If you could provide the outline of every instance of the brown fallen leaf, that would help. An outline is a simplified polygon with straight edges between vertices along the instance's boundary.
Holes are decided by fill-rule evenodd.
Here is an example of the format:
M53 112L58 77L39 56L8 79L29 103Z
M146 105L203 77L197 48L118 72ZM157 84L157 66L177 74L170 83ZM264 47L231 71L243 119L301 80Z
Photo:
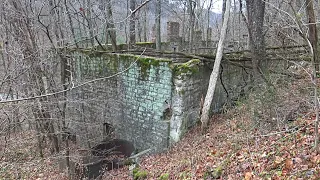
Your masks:
M285 162L285 169L289 170L293 169L293 167L294 165L292 160L290 159L286 159Z
M312 162L315 164L319 164L320 162L320 155L315 155L317 156L313 156L311 159L311 163Z
M253 173L251 172L246 172L245 175L245 180L251 180L253 175Z
M275 159L274 164L277 165L281 164L283 162L283 158L282 158L278 156L276 156Z
M303 162L303 160L301 158L297 157L298 158L294 158L295 163L299 164Z

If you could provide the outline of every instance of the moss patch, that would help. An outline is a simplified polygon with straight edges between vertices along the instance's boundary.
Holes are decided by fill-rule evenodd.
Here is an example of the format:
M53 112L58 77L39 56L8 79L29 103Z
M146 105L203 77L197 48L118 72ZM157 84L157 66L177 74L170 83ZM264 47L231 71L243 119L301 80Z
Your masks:
M199 66L201 63L202 62L198 59L191 59L191 60L185 63L177 63L171 66L171 68L176 76L185 75L191 75L198 72L199 70Z
M137 60L137 64L140 68L140 72L142 79L144 79L145 80L148 76L151 68L159 67L161 62L166 62L171 63L172 61L168 59L159 59L151 57L139 56L135 55L135 56L130 55L133 57L135 57L134 60L139 59Z
M133 171L133 179L136 180L142 180L147 178L148 172L143 170L138 169L140 168L135 168Z
M159 178L159 180L169 180L169 174L167 173L162 174Z
M160 62L152 58L148 58L148 57L146 58L139 58L137 63L140 68L141 72L141 76L144 80L148 75L149 71L150 73L150 68L153 68L150 66L157 67L160 65Z
M170 64L172 63L172 60L146 56L137 55L129 54L117 54L111 53L104 51L98 51L94 49L88 48L84 48L82 49L69 49L67 50L71 53L79 53L85 56L86 61L88 61L84 63L93 63L99 69L93 69L93 67L88 66L88 70L91 71L95 72L101 75L105 72L105 68L107 68L109 72L110 70L117 73L120 69L120 66L123 65L126 67L130 66L135 60L137 65L140 69L140 73L141 77L143 80L147 79L151 69L154 69L158 77L159 74L160 76L159 70L160 69L156 67L163 66L163 62ZM146 42L147 44L150 42Z
M151 42L138 42L135 44L140 45L151 45L155 43Z

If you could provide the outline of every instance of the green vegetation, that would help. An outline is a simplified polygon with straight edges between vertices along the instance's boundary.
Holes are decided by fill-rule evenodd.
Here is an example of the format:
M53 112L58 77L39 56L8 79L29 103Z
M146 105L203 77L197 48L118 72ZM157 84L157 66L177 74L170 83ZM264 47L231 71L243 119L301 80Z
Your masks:
M156 43L150 42L136 42L136 45L154 45Z
M86 55L91 58L99 58L111 60L108 64L107 66L110 66L112 70L117 71L119 67L119 61L121 61L126 65L124 66L129 66L133 61L137 60L137 64L140 68L141 74L142 79L146 79L151 68L157 67L160 66L161 62L167 62L175 75L177 76L184 75L191 75L196 73L199 72L199 65L201 65L201 60L197 59L192 59L184 63L174 63L169 59L165 59L138 55L126 54L113 54L108 52L102 51L98 51L94 49L90 48L86 48L88 49L69 49L69 52L78 52ZM150 42L141 42L138 44L153 44ZM100 68L100 65L98 70L102 72L102 65ZM180 92L178 93L184 94L184 92ZM122 44L118 45L122 47Z
M168 180L169 178L169 174L167 173L162 174L159 178L159 180Z
M199 66L201 62L199 59L191 59L191 60L185 63L179 63L171 65L171 69L172 69L176 76L178 76L186 74L193 74L198 72L199 70Z
M151 67L152 66L154 67L159 66L160 62L157 60L153 58L147 57L142 57L138 59L138 63L137 63L138 65L141 69L141 75L144 80L146 78Z
M148 172L144 170L140 170L139 168L135 168L133 171L133 176L134 180L142 180L147 178Z

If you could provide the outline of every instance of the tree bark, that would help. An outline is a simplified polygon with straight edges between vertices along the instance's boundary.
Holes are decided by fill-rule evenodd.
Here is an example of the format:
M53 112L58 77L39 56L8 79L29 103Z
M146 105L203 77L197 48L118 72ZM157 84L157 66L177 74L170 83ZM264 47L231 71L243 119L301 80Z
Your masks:
M64 3L68 19L70 26L71 33L73 38L74 43L77 49L78 47L79 49L78 41L77 43L75 32L73 23L69 9L68 5L67 4L67 0L64 0Z
M263 0L246 0L247 12L247 23L249 35L250 49L251 50L252 64L255 81L255 82L259 83L264 79L263 77L261 63L266 63L266 54L265 43L263 27L264 22L265 8L265 1Z
M213 69L211 74L210 77L209 85L206 96L204 102L201 118L202 125L201 129L204 134L208 126L210 109L213 98L214 93L217 82L218 79L220 66L223 53L223 51L224 43L227 31L229 16L230 12L231 0L227 0L226 5L226 10L224 16L222 28L217 50L216 56Z
M309 27L309 40L312 46L313 50L313 63L316 69L316 71L319 71L319 66L318 49L318 38L317 33L316 20L315 16L314 9L313 1L311 0L306 0L306 12L308 17Z
M157 51L161 51L161 0L156 0L156 49Z
M195 29L194 31L195 19L195 10L194 12L195 6L195 2L193 0L189 0L188 10L189 16L189 24L190 22L189 27L189 53L192 53L194 41L194 33Z
M135 28L136 30L135 23L135 13L132 13L130 17L129 28L130 33L129 34L129 48L133 48L133 46L136 42L136 32ZM136 3L135 0L130 0L130 9L131 11L135 10Z
M148 6L147 4L144 10L144 16L143 27L144 29L143 34L144 42L145 42L149 41L147 39L147 18Z
M208 35L211 33L210 30L210 15L212 4L212 0L210 0L210 1L207 11L207 27L206 31L207 29L206 38L206 47L208 47L209 42L211 39L210 40L211 36Z
M110 37L111 42L112 46L112 50L115 51L117 50L116 33L116 31L113 19L113 15L112 11L111 0L107 0L107 9L107 13L106 13L108 17L107 22L107 33Z
M317 44L318 40L317 33L316 20L314 12L314 8L313 1L311 0L306 0L306 11L308 18L309 34L309 38L308 38L311 45L312 59L312 66L313 68L312 77L314 92L315 113L316 114L315 129L315 148L319 153L319 137L318 133L319 121L319 103L317 89L317 71L319 70L318 55L318 46Z
M93 25L91 11L91 0L87 0L86 3L87 1L87 7L86 14L84 14L84 16L87 22L89 32L91 47L94 47L94 38Z

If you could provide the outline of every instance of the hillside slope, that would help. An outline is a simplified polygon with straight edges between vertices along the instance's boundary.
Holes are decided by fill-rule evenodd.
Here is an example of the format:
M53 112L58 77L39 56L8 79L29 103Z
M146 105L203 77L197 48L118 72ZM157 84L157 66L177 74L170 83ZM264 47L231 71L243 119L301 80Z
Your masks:
M316 153L313 148L314 142L314 124L315 116L313 110L310 96L311 88L310 79L303 79L290 81L290 83L277 89L277 104L268 105L264 104L254 107L263 112L270 106L282 112L286 112L286 118L291 122L279 122L272 118L274 122L268 125L269 130L252 122L250 114L250 106L252 106L250 98L242 102L238 102L236 107L223 114L213 115L208 133L203 136L200 132L200 127L196 127L189 132L181 141L173 146L166 152L156 155L144 157L141 162L138 174L142 176L146 175L146 179L244 179L248 180L253 179L320 179L320 154ZM125 168L108 172L105 174L104 179L132 179L132 174L126 166ZM261 118L261 121L267 121L266 118Z

